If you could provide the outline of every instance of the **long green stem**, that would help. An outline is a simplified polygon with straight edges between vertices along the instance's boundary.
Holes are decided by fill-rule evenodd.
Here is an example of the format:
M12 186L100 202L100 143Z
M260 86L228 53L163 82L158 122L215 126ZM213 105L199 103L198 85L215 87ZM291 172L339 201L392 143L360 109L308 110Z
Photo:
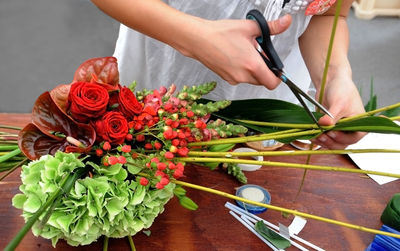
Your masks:
M238 120L238 121L253 125L265 126L276 127L286 128L307 129L315 129L319 128L317 125L313 124L304 124L288 123L266 122L262 121L244 120ZM400 103L399 103L387 106L367 112L349 117L345 118L339 120L338 123L344 122L348 122L354 120L364 117L373 115L384 111L393 109L399 107L400 107ZM322 129L327 130L328 130L334 127L335 126L321 126ZM395 116L388 119L395 120L399 120L400 116Z
M288 156L307 155L344 154L370 153L400 153L400 149L350 149L346 150L317 150L319 151L311 150L304 150L298 151L294 150L280 151L271 151L249 152L214 152L192 151L188 151L188 156L197 156L220 157L228 157L251 156Z
M261 161L240 159L222 158L197 158L193 157L193 158L188 157L186 158L177 158L177 160L184 162L208 163L211 162L234 163L249 164L254 165L273 166L290 168L305 169L327 171L345 172L352 173L367 174L371 174L390 177L400 178L400 174L389 173L369 170L365 170L357 169L342 167L337 167L317 165L312 165L293 163L278 162L268 161Z
M373 115L387 110L393 109L399 107L400 107L400 103L398 103L396 104L390 105L385 107L374 110L360 114L342 119L338 121L341 122L346 122L350 121L364 117Z
M0 128L5 129L20 130L22 130L22 128L13 126L5 125L0 125Z
M306 168L303 172L303 173L300 185L296 194L294 201L296 201L304 185L306 176L308 170ZM308 156L307 157L305 165L306 164L310 164L312 154L310 153L306 155ZM311 143L309 146L309 151L313 151L314 143Z
M20 154L21 152L22 151L18 148L14 150L5 155L1 156L0 157L0 163L1 163L15 156Z
M73 174L69 173L61 180L60 185L49 197L47 201L33 214L22 228L17 234L9 243L4 250L9 251L15 250L15 249L33 225L45 211L54 201L57 198L63 193L68 193L71 188L77 179L83 175L87 171L84 167Z
M0 177L0 181L1 181L9 175L19 167L25 163L28 159L26 158L20 162L12 168L6 173Z
M353 224L343 222L335 220L306 213L295 210L288 209L281 207L271 205L253 201L227 193L217 190L189 183L176 180L171 181L176 184L207 192L222 196L228 198L250 204L286 213L296 215L302 217L316 220L337 225L358 230L375 234L379 234L393 237L400 238L399 234L392 233L374 229L369 228Z
M18 148L18 145L0 145L0 151L7 151L14 150Z
M128 240L130 245L130 250L132 251L136 251L136 249L132 238L129 234L128 236Z
M0 163L0 172L8 170L12 168L20 162L18 161L8 161Z
M103 247L103 251L107 251L108 249L109 237L105 236L104 235Z
M0 143L3 144L10 144L15 145L19 142L17 140L13 140L7 139L9 140L1 140Z
M0 132L0 137L18 137L18 135L17 134L13 134L4 132Z
M319 95L319 103L322 103L324 96L326 83L328 72L330 62L334 41L338 19L340 12L342 1L343 0L338 0L336 4L336 9L333 24L329 43L328 48L323 74L322 79Z
M273 134L275 135L267 134L262 134L253 136L241 137L222 139L207 141L205 141L189 143L188 146L200 146L213 145L233 143L243 143L256 141L260 141L272 139L282 139L292 137L297 137L309 135L317 134L321 133L321 130L315 130L317 129L313 130L310 130L284 134Z
M300 129L317 129L319 128L318 125L314 124L304 124L290 123L286 123L268 122L261 121L245 120L238 120L238 121L249 124L254 125L264 126L275 127L287 128ZM325 126L320 126L324 129ZM327 129L329 128L328 126Z

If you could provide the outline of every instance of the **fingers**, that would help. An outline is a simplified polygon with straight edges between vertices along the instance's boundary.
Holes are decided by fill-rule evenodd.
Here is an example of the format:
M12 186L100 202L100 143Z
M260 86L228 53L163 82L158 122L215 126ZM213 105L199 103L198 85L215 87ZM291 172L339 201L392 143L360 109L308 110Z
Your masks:
M265 86L267 89L272 90L276 88L280 84L281 80L275 76L275 74L267 68L264 62L261 57L256 57L259 59L256 61L254 61L254 65L249 65L249 70L252 74L252 78L254 79L254 82L249 82L251 83ZM285 31L290 25L292 19L290 15L286 15L274 21L267 22L269 27L271 35L279 34ZM261 35L260 29L256 23L252 22L254 26L252 28L253 33L256 38Z
M322 126L327 126L334 125L336 121L333 119L337 117L333 114L331 114L335 117L334 118L331 118L329 115L325 114L325 115L321 117L318 121L318 124Z
M280 84L281 80L275 76L275 74L271 71L269 69L266 65L264 61L262 59L260 55L259 57L259 61L261 61L257 64L258 68L254 69L253 77L256 81L258 83L261 85L265 86L267 89L272 90L274 89Z
M333 131L329 131L328 133L320 135L318 138L312 140L313 143L323 146L330 149L344 149L349 145L353 144L358 141L367 134L364 132L349 132Z
M334 125L338 120L342 118L341 112L344 110L343 107L339 106L340 105L337 105L329 107L329 111L333 117L333 118L326 114L319 119L318 123L322 126L327 126Z
M276 20L270 21L268 21L268 26L270 30L270 35L275 35L284 32L290 25L292 21L292 19L291 15L287 14L286 15ZM252 32L251 32L254 37L258 37L261 36L261 31L259 25L254 21L249 22L251 23L250 27Z
M270 31L271 35L275 35L283 32L290 26L292 19L292 17L288 14L278 19L273 21L269 21L268 24Z

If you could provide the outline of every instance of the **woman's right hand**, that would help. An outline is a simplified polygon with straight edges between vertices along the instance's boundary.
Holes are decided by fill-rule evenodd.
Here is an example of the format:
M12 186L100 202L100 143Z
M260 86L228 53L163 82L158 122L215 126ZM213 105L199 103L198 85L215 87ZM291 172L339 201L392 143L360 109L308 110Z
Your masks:
M178 50L186 56L194 58L213 71L229 83L233 85L240 83L248 83L256 85L262 85L271 90L277 87L281 81L268 68L256 49L258 45L255 38L261 35L260 29L257 23L251 20L215 20L217 21L202 20L201 29L197 29L196 37L188 46ZM277 20L268 23L270 29L271 35L282 33L290 26L291 20L291 15L286 15Z
M260 36L261 32L256 22L251 20L220 20L212 21L189 15L171 7L160 0L92 0L101 10L125 25L135 30L169 45L184 55L197 60L231 84L247 83L264 86L269 89L273 89L277 87L280 81L268 68L256 50L256 37ZM291 16L287 15L269 23L271 35L279 34L286 30L291 22Z

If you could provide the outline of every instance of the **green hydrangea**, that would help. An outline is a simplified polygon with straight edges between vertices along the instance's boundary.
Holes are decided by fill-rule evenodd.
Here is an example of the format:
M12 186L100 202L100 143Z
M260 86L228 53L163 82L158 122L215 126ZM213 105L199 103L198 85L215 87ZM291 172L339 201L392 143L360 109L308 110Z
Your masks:
M68 244L74 246L90 244L103 235L115 238L121 238L129 235L133 235L142 230L151 226L155 218L164 211L164 206L173 195L175 185L171 183L161 190L141 185L135 180L127 180L128 174L124 167L120 164L107 167L98 165L91 162L78 159L76 154L57 152L55 156L47 155L22 167L21 177L22 183L20 187L21 193L14 196L13 201L13 206L23 210L23 216L26 221L36 212L58 185L64 175L76 169L88 165L93 167L93 176L77 180L68 195L63 195L57 202L45 225L41 223L46 214L42 215L32 228L33 235L51 239L54 247L59 239L65 239Z

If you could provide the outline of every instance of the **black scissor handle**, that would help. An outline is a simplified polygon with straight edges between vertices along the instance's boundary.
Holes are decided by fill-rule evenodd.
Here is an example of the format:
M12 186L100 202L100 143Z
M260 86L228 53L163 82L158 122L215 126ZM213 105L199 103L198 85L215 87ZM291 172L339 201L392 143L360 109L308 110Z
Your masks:
M255 9L251 10L247 13L246 18L247 19L253 20L257 22L261 30L262 35L261 36L256 38L257 41L261 47L268 57L268 58L271 63L269 64L266 62L268 66L271 70L276 70L282 71L283 67L283 64L275 50L270 37L270 30L268 24L266 20L260 11L259 11ZM266 58L265 60L263 56L264 61L266 61ZM271 66L270 64L272 64L272 68Z

